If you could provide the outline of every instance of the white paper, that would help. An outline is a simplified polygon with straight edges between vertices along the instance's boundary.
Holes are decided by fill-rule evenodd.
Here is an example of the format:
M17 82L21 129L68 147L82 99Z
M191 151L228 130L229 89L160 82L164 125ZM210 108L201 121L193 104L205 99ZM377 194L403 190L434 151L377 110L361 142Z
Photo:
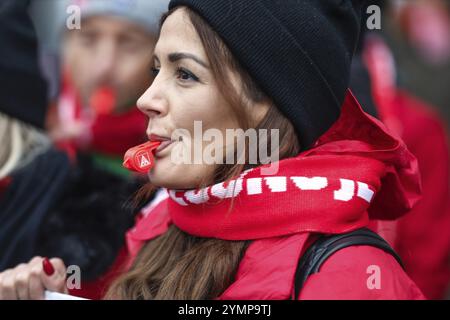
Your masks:
M78 297L70 295L58 293L57 292L45 291L45 300L89 300L87 299Z

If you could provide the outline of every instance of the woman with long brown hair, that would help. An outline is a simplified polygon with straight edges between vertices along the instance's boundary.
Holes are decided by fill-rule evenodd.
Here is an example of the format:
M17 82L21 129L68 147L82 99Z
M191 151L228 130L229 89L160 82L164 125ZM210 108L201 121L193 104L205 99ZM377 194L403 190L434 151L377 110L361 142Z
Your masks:
M135 227L127 233L127 256L105 297L111 299L417 299L424 297L405 273L392 250L373 235L373 241L355 243L330 253L315 272L305 272L305 267L318 257L310 249L338 235L342 244L347 235L366 237L369 219L395 219L407 212L416 200L420 189L415 160L401 141L390 135L378 121L364 113L347 88L351 57L358 37L360 5L358 0L332 1L248 1L172 0L169 13L163 17L160 35L154 54L154 82L138 101L138 108L149 117L147 133L151 141L161 143L155 152L154 166L148 173L150 182L143 194L160 188L155 198L142 212ZM18 297L13 292L26 291L34 296L45 289L64 291L64 264L57 260L54 276L45 275L40 258L0 276L0 294ZM199 146L208 151L213 137L226 136L227 130L246 132L251 129L261 132L277 132L258 142L257 148L246 136L243 152L235 149L236 141L217 144L210 154L215 159L233 158L231 162L179 161L179 155L194 154ZM251 162L253 153L263 147L274 147L278 161L267 163L266 158ZM196 134L199 121L204 132L216 130L208 137Z

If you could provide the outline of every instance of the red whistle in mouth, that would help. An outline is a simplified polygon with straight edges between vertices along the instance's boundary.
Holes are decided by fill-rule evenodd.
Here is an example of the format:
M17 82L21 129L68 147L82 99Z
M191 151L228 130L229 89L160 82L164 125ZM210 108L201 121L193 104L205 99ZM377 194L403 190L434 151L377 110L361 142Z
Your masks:
M154 165L154 157L153 153L155 150L161 143L160 141L150 141L143 144L130 148L125 154L124 159L123 166L129 170L138 172L143 173L147 173Z

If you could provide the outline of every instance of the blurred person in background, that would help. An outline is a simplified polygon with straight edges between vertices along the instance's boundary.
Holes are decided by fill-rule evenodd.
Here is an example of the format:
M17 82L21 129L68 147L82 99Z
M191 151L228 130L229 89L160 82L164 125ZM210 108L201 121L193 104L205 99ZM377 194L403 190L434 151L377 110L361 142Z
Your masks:
M15 5L11 2L1 2L0 36L2 47L0 54L0 136L1 140L0 151L0 180L4 179L16 169L23 167L49 146L50 142L43 129L47 106L46 83L40 74L36 59L36 41L33 27L31 22L24 11L27 2L20 1Z
M151 58L158 32L158 18L167 6L167 1L113 1L90 0L86 1L65 1L66 5L58 16L59 25L62 29L61 41L61 80L60 93L55 107L51 111L49 117L49 133L57 144L64 144L76 150L87 151L103 163L123 173L121 165L122 156L127 149L144 141L145 137L146 118L136 108L137 99L151 83L153 77L150 71ZM81 14L81 22L80 29L68 29L66 22L70 17L66 9L77 5Z
M67 263L80 265L85 280L95 280L112 264L123 242L123 234L133 223L135 210L130 208L126 215L122 204L142 183L141 176L131 176L122 166L123 155L127 149L144 141L147 119L136 107L136 100L152 82L151 59L158 34L160 17L167 8L168 0L147 1L143 0L134 1L70 0L63 5L55 3L59 12L56 23L61 29L60 38L61 42L60 93L57 102L51 110L47 122L49 132L55 143L77 159L79 171L74 187L68 195L61 211L64 215L57 213L50 216L41 237L41 242L46 244L45 255L60 257ZM97 255L102 253L107 245L100 246L95 244L100 225L107 226L103 233L110 236L104 238L110 241L110 251L99 264ZM70 16L67 12L71 5L77 7L81 15L80 28L68 29L67 20ZM97 292L101 282L85 283L77 294L94 298L89 292ZM63 253L54 242L55 229L68 244ZM62 224L68 228L61 228Z
M407 90L399 88L397 76L398 70L396 61L384 38L383 28L378 32L371 32L363 25L361 40L352 63L351 88L362 104L365 111L381 119L389 128L403 139L412 153L417 157L422 178L423 197L407 216L392 222L379 222L375 227L390 243L403 259L407 273L417 284L429 299L443 299L450 280L450 169L449 147L446 126L437 112L436 108L419 99ZM388 10L386 1L368 1L368 5L377 4L384 10Z
M50 203L38 198L33 208L40 207L39 215L33 210L28 210L21 219L34 223L34 239L31 245L28 237L22 237L16 228L11 225L7 229L16 233L7 243L12 256L1 255L1 270L29 260L35 255L62 257L66 263L80 266L82 273L83 289L89 291L90 283L97 288L101 282L95 282L113 262L123 244L123 233L134 223L134 210L123 206L127 199L141 184L141 177L131 176L120 167L123 153L130 147L143 141L145 136L146 118L135 107L136 99L152 82L150 65L158 30L159 17L167 7L168 1L90 1L60 1L46 4L56 6L55 11L60 13L58 23L65 26L66 8L71 5L79 5L82 19L81 30L64 29L62 49L62 82L60 95L48 114L47 126L56 146L64 151L63 155L70 160L59 173L65 172L60 182L51 180L50 175L44 171L46 183L41 183L42 188L57 189L59 193L52 195L49 191ZM27 249L25 253L14 249L13 238ZM8 42L14 43L16 37L11 37ZM42 127L45 115L44 111L41 116Z
M382 29L384 38L392 53L397 65L396 70L399 87L406 89L427 102L434 108L438 109L445 122L450 126L450 91L448 87L450 80L450 0L388 0L390 6L383 16L383 24Z
M18 1L2 1L0 7L0 41L3 45L0 54L0 187L0 269L22 262L35 252L40 222L56 199L62 182L66 178L69 162L66 155L53 149L49 140L44 131L45 119L48 104L47 97L47 87L38 67L37 50L37 41L33 25L27 13L29 1L20 0Z

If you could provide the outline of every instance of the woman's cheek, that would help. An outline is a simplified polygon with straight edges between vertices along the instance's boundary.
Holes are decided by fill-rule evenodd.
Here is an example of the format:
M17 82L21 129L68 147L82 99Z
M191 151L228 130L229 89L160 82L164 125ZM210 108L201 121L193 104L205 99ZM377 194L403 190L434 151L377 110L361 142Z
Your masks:
M170 158L163 158L161 159L157 159L154 166L148 174L149 179L152 184L158 187L169 187L177 182L176 176L176 167L170 164Z
M160 166L156 165L149 174L149 178L151 183L158 187L165 187L171 189L194 189L199 187L201 183L205 182L208 176L212 175L214 169L210 166L194 164L178 164L172 165L165 163L160 163Z
M193 189L199 187L201 183L211 183L210 179L213 175L216 167L215 163L209 164L205 163L204 158L205 144L201 137L183 135L181 140L174 142L168 153L162 157L155 157L155 166L149 173L149 177L151 182L158 187L162 187L178 189Z

